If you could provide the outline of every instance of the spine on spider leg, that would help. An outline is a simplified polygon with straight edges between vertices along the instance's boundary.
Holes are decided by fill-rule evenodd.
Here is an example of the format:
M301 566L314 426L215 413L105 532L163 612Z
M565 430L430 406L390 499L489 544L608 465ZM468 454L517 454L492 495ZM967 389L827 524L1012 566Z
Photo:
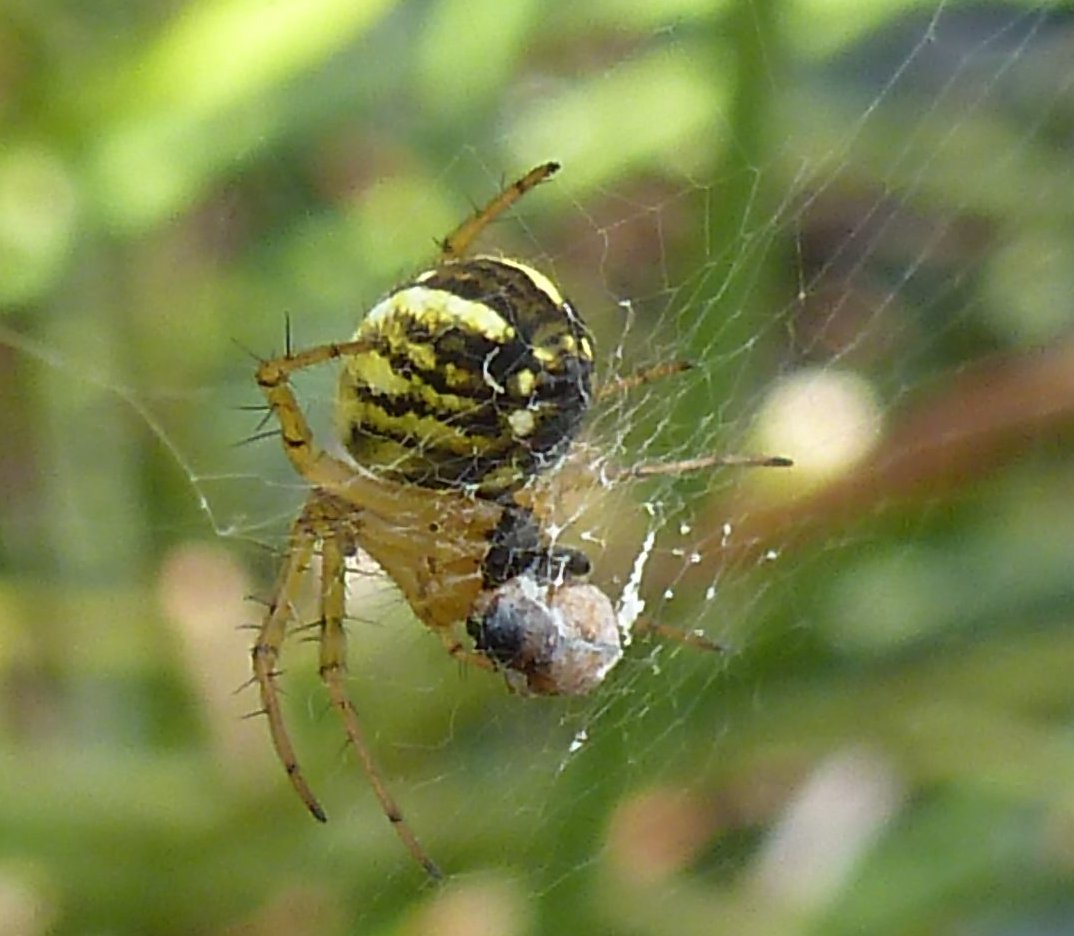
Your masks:
M501 189L499 193L440 242L441 262L446 263L456 261L468 252L474 241L484 228L507 210L528 192L557 173L561 167L558 162L550 161L537 166L511 184Z

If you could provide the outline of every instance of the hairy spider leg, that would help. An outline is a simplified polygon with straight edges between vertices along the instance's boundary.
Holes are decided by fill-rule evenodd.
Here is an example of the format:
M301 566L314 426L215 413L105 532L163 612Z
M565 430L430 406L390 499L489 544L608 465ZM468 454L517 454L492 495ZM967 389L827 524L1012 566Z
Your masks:
M289 622L295 618L294 601L312 557L316 537L308 528L304 511L292 526L287 558L282 567L273 592L274 598L267 610L251 653L254 676L259 688L262 708L268 719L273 746L296 792L313 816L320 821L326 821L326 816L303 776L284 723L276 682L278 660Z
M493 660L481 653L467 649L449 630L438 631L448 655L457 661L465 665L471 665L490 672L498 672L498 666Z
M630 478L637 478L691 473L717 467L793 467L793 460L780 456L713 455L669 462L642 462L626 468L618 468L611 472L609 480L614 481ZM599 387L595 395L596 402L601 403L667 377L676 375L692 369L694 365L686 361L667 362L637 371L625 377L613 379Z
M791 467L793 460L780 456L716 455L668 462L643 462L624 468L612 467L600 473L606 483L614 483L625 479L661 476L677 476L719 467ZM595 402L602 403L640 387L691 369L693 365L684 360L659 364L610 381L599 387L595 394ZM649 618L641 618L633 624L635 635L654 636L703 650L724 653L727 648L699 633L672 627ZM555 485L560 492L584 485L593 485L594 474L590 467L569 456L556 474ZM539 515L550 512L547 502L548 493L538 490L529 493L524 502Z
M727 652L727 647L706 637L699 632L672 627L644 617L639 619L633 624L632 633L636 636L647 636L651 635L692 647L712 652L723 653Z
M719 467L790 467L794 465L791 459L780 456L714 455L700 457L669 462L643 462L624 468L616 469L612 474L612 480L686 474Z
M595 402L601 403L629 392L637 388L692 369L694 365L686 361L674 361L659 364L639 370L625 377L613 378L599 387L595 395Z
M434 879L442 874L422 848L386 788L366 746L356 712L343 690L340 675L345 666L345 636L342 629L345 558L325 511L324 494L339 498L360 511L363 504L374 503L384 494L378 482L359 473L353 467L321 450L314 442L312 433L288 380L293 372L366 350L366 341L331 343L260 363L255 379L280 423L284 449L296 472L319 491L310 500L293 526L288 558L276 586L276 598L266 616L253 651L254 674L260 688L263 708L268 716L273 744L298 795L315 817L324 822L326 815L304 779L285 727L275 682L276 666L288 621L293 615L293 600L318 540L322 543L322 596L321 673L334 707L343 717L346 732L380 804L408 851ZM453 641L441 630L448 652L457 659L487 669L494 668L492 662Z
M297 371L368 350L370 344L364 340L327 344L263 361L258 366L255 379L281 426L281 437L286 454L296 472L313 487L361 506L355 489L361 486L362 476L357 474L352 466L322 450L314 443L313 434L289 383L290 376Z
M440 871L422 850L384 786L364 742L356 714L342 690L339 675L344 663L345 642L342 630L342 598L345 570L344 557L331 527L326 528L319 496L313 495L292 528L288 557L276 586L276 597L265 619L253 651L254 674L260 687L263 708L267 713L274 747L298 795L315 817L324 822L325 815L301 773L283 721L275 680L276 665L289 618L293 616L292 602L318 539L322 542L323 561L322 594L321 673L335 708L342 714L349 739L355 749L377 797L407 849L434 878ZM280 424L284 448L295 470L315 488L360 505L363 479L352 467L318 448L288 380L293 372L364 350L365 342L332 343L264 362L257 369L257 381Z
M346 693L342 680L346 670L346 637L344 629L346 562L337 537L324 537L322 544L320 675L328 691L332 705L341 716L347 737L356 754L382 809L405 848L433 879L442 879L442 873L420 844L395 800L388 790L367 746L355 706Z
M457 260L466 254L482 230L513 205L529 191L558 172L560 165L556 162L547 162L532 169L523 176L504 188L486 204L475 212L440 242L440 263L446 263Z
M793 459L781 456L753 456L730 454L717 454L667 462L653 461L641 462L627 467L611 466L604 468L595 475L591 464L586 463L583 458L584 448L576 444L556 473L554 483L560 492L594 484L594 477L600 477L603 483L609 484L633 478L683 475L720 467L793 467ZM602 403L658 380L684 372L693 366L681 361L658 365L642 370L623 378L617 378L599 387L595 395L596 402ZM544 500L545 494L539 490L522 495L522 502L539 511L538 505Z

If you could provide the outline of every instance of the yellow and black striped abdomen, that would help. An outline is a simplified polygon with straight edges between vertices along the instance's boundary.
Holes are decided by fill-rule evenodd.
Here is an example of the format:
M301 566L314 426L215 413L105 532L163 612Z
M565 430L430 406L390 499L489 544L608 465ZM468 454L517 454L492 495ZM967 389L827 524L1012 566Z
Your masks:
M396 480L433 488L472 488L485 497L498 497L520 488L528 478L554 464L564 455L591 403L593 342L587 326L546 276L516 261L487 256L447 263L398 288L372 309L354 336L369 343L369 350L346 358L336 407L342 441L358 462Z

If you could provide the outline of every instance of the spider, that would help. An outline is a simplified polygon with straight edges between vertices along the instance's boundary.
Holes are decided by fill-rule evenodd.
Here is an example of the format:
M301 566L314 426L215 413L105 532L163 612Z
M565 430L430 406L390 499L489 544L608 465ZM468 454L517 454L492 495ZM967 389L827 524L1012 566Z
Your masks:
M301 582L319 553L319 672L380 806L410 855L435 879L442 873L419 842L374 764L355 708L344 691L346 563L360 548L373 558L397 586L418 618L442 639L452 658L504 674L511 689L536 694L585 694L600 684L622 655L619 620L608 596L586 581L591 563L581 550L556 545L543 525L537 499L525 495L534 478L563 462L591 404L686 367L667 364L593 389L594 343L586 324L547 276L515 259L467 253L483 228L560 168L549 161L507 186L441 241L436 265L391 292L364 317L352 340L295 351L288 340L284 355L260 362L255 375L293 468L309 486L309 496L290 530L288 548L252 650L253 673L274 747L298 796L318 821L327 817L304 777L285 727L276 683L281 646L294 619ZM334 360L343 364L335 408L338 431L350 461L318 447L289 382L294 372ZM787 465L783 458L707 457L678 463L637 465L618 474L630 476L678 473L727 464ZM654 623L638 622L637 627L710 649L719 648L698 635L681 633Z

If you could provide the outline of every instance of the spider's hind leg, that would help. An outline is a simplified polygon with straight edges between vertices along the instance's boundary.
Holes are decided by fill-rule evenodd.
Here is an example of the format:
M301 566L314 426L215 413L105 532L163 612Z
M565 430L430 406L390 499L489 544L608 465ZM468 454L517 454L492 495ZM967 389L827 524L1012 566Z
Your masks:
M346 693L342 678L346 670L346 636L344 630L346 562L343 545L338 538L329 537L322 540L322 629L320 645L320 675L328 691L332 705L342 718L347 737L356 754L383 811L405 847L433 879L442 879L442 872L421 846L396 802L388 790L367 746L356 709Z
M635 622L633 629L633 636L655 636L673 642L703 650L720 653L729 653L729 648L704 636L700 631L680 629L663 624L643 616Z

